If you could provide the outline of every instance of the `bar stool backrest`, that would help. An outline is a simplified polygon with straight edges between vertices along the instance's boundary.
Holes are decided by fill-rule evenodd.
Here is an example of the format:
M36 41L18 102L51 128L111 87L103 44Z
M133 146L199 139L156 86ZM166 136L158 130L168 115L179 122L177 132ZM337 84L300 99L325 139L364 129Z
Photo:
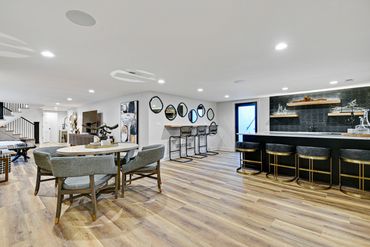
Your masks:
M192 135L192 127L190 126L182 126L180 129L180 135L183 136L188 136Z
M197 129L197 135L206 135L207 133L207 127L205 126L198 126Z
M211 124L209 127L209 134L212 135L216 135L217 133L217 125L215 124Z

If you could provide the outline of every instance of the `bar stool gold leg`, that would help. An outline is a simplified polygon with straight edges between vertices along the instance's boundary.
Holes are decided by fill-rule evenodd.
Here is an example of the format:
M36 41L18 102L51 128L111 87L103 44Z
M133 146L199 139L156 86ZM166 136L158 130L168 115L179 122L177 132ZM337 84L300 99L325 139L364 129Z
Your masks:
M260 150L260 161L258 161L246 159L246 153L253 153L257 151L258 150L254 150L250 149L249 151L247 150L239 150L240 154L240 167L236 169L236 172L247 175L255 175L259 174L263 171L262 166L263 165L262 160L262 150ZM258 164L260 165L260 169L261 170L252 172L242 170L245 168L245 164L249 163L247 162Z
M302 156L298 155L298 159L297 163L298 167L298 172L297 181L296 181L299 186L304 187L315 190L326 190L331 188L332 184L332 158L326 157L320 157ZM330 172L326 171L315 170L314 163L315 160L325 160L329 161L329 171ZM316 173L329 175L329 184L328 186L315 183L314 175L316 174ZM300 178L300 171L304 171L308 172L308 182L307 180L305 181ZM300 163L300 159L304 159L308 160L308 169L304 168L301 167Z
M370 180L368 177L365 177L365 165L370 165L367 163L365 164L365 161L355 160L347 160L340 158L339 161L339 168L340 173L339 177L340 181L340 191L349 196L356 198L365 199L369 200L370 198L370 193L366 192L365 189L365 180ZM342 173L342 161L354 164L356 164L360 167L358 169L359 175L357 176L353 175L344 173ZM348 177L353 179L356 178L358 179L358 191L354 191L348 188L345 188L342 183L342 177Z
M266 177L275 181L280 182L291 182L295 180L296 178L297 171L296 170L296 161L294 156L294 167L292 166L290 166L279 164L279 157L280 155L273 153L275 154L268 153L269 165L269 171L266 175ZM279 179L279 172L278 168L280 167L289 168L289 169L293 169L295 170L293 178L283 179ZM289 156L292 154L283 154L283 156ZM273 163L271 163L271 154L273 158ZM271 171L271 166L273 166L273 174Z

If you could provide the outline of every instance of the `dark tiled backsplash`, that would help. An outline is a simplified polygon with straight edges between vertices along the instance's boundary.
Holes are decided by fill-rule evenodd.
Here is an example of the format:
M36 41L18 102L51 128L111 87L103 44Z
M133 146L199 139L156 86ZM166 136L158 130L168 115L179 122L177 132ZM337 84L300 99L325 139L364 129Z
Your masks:
M287 103L293 100L301 99L305 96L308 96L312 98L337 98L341 99L341 104L331 105L304 106L296 107L287 107L288 110L294 111L300 116L297 118L270 118L270 131L300 131L323 132L347 132L348 128L355 127L350 123L351 118L346 116L336 117L329 117L328 114L334 106L344 106L356 98L359 107L370 108L370 87L364 87L362 88L356 88L339 90L315 93L270 97L270 115L277 111L279 103L285 108ZM359 117L356 115L354 125L360 124Z

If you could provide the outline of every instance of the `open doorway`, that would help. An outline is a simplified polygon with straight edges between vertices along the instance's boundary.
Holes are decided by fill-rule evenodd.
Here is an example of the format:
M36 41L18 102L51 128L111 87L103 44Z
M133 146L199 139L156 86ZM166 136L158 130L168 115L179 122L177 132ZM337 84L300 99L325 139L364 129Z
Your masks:
M44 112L43 115L43 143L57 143L58 141L58 113L56 112Z
M235 122L236 128L235 126L236 133L256 133L257 131L257 102L250 102L246 103L240 103L235 105ZM236 141L243 141L243 136L241 135L236 135Z

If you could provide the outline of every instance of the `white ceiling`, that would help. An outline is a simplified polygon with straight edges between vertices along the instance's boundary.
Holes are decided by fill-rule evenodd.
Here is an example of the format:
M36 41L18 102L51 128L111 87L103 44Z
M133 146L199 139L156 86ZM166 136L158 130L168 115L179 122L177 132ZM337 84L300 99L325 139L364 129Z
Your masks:
M69 0L62 1L16 0L0 2L0 99L50 105L60 102L64 106L75 106L127 94L148 91L155 91L212 101L233 100L280 93L283 86L289 87L288 92L329 88L329 81L336 80L340 82L337 86L362 84L370 82L370 0L362 0L188 0L184 1L162 0L151 1L139 0L131 1L115 0ZM166 80L166 84L148 83L135 84L116 80L110 77L111 70L130 68L149 71ZM82 10L96 18L96 25L92 27L77 26L66 19L65 14L69 10ZM275 52L274 45L283 40L290 46L285 51ZM55 53L55 58L45 58L40 55L41 50L49 50ZM20 58L10 58L10 52L16 52L25 56ZM21 51L8 45L26 46ZM93 96L86 91L92 87L96 92ZM343 80L354 78L356 82L348 83ZM5 34L22 40L16 42ZM199 87L204 88L204 93L196 92ZM246 80L235 85L234 80ZM73 102L66 102L67 97L73 98ZM225 94L231 95L229 99L224 98Z

